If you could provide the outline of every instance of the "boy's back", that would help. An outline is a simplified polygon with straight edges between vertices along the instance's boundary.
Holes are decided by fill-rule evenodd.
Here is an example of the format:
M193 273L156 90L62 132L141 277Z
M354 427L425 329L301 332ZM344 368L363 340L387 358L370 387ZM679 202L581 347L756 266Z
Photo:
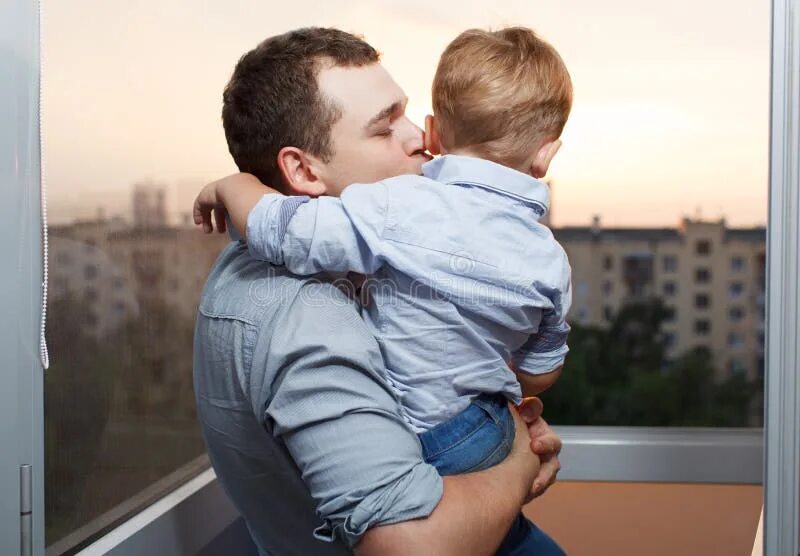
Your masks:
M535 374L550 372L564 361L568 328L564 320L570 304L570 274L566 255L547 228L537 222L549 205L548 187L534 178L498 164L471 157L448 155L424 165L424 176L400 176L377 184L349 186L339 199L321 198L305 205L281 196L265 197L249 217L248 242L255 257L282 261L292 273L309 274L323 270L352 270L372 274L365 286L371 301L363 314L380 344L390 381L399 397L408 421L419 433L461 412L479 393L503 393L513 401L520 402L520 386L507 364L512 360L519 371ZM276 231L271 215L280 214L287 225Z

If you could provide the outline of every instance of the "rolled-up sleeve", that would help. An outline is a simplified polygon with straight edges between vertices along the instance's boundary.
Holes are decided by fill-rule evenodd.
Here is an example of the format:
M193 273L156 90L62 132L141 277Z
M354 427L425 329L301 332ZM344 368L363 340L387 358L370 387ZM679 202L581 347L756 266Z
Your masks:
M251 391L261 393L253 399L267 427L284 441L315 501L323 524L315 533L321 539L340 538L352 547L370 527L429 516L444 493L442 480L434 468L424 462L417 437L399 416L397 402L385 384L382 359L376 342L365 326L355 308L342 292L330 284L309 282L288 306L279 325L262 334L256 345L253 362L262 361L277 372L265 373L275 378L268 384L251 384Z
M544 310L539 324L538 331L533 335L518 349L512 355L512 360L517 370L529 374L542 374L547 373L562 365L569 350L567 343L570 327L566 319L571 305L571 269L565 252L559 247L561 261L558 285L550 290L541 292L545 296L551 299L552 307Z

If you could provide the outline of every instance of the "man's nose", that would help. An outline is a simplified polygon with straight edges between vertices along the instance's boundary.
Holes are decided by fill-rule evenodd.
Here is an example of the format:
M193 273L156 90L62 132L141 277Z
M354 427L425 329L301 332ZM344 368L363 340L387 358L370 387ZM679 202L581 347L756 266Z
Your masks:
M424 149L424 133L422 129L413 123L406 117L404 117L404 131L403 129L404 139L403 144L405 153L410 156L420 150Z

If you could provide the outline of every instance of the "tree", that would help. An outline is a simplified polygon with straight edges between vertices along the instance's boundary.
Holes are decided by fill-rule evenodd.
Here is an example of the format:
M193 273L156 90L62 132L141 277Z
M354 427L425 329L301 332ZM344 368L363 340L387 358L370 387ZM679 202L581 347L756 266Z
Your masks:
M658 299L624 305L608 328L573 326L569 339L570 350L560 381L542 396L549 422L567 425L688 426L749 426L751 404L761 393L760 382L748 382L742 375L735 375L722 382L715 382L715 367L710 353L703 349L692 350L672 360L667 359L664 338L661 327L667 312Z

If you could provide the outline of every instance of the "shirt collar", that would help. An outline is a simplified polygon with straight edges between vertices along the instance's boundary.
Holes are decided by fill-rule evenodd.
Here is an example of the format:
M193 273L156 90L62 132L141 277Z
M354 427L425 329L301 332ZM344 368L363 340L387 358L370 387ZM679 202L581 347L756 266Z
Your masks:
M544 215L549 209L550 198L549 189L547 185L531 176L510 168L487 160L474 157L459 155L445 155L424 164L422 168L423 175L433 180L448 184L464 184L476 186L508 196L534 206L539 209L540 215Z

